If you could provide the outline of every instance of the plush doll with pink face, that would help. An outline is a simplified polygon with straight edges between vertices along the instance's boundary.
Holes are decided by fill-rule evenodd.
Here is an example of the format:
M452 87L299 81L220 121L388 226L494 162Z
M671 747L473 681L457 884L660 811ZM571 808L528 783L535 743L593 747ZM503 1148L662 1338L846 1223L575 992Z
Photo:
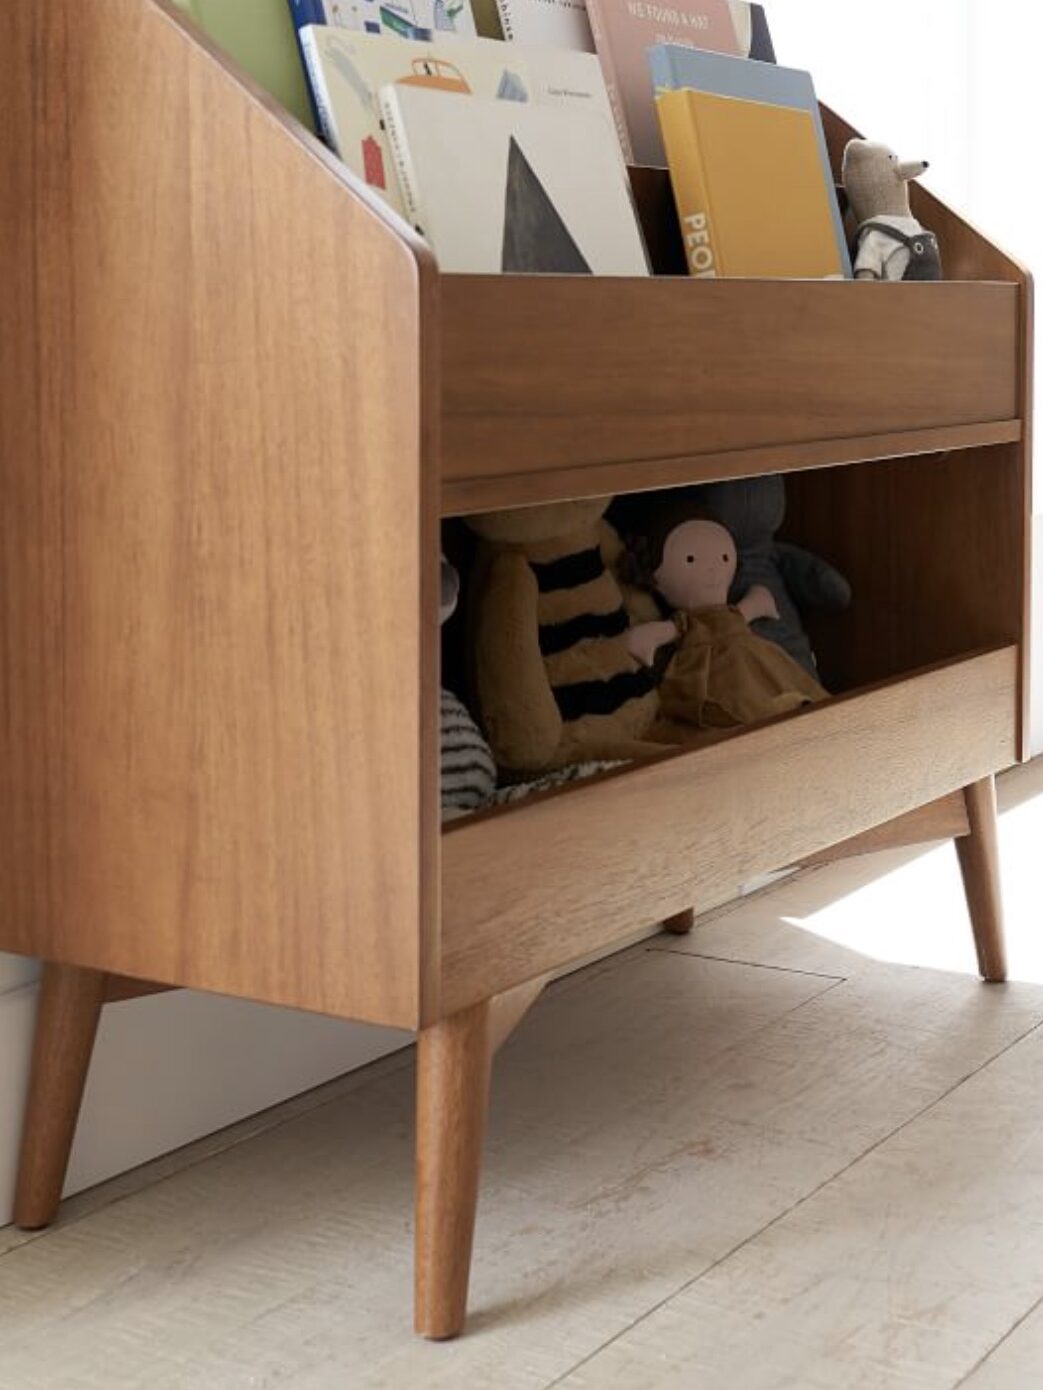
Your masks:
M654 589L674 611L682 613L727 606L729 592L738 564L735 542L726 528L709 519L694 519L678 524L665 539L660 565L652 577ZM662 646L678 640L677 622L650 623L631 629L627 640L632 654L647 665L653 665L655 653ZM764 618L778 618L778 610L774 597L764 585L753 586L736 607L748 623Z
M675 614L669 621L647 623L632 629L627 638L631 653L647 665L653 665L658 651L667 644L678 643L660 688L661 721L656 736L682 739L686 728L728 728L791 711L809 702L826 698L826 692L786 651L751 632L750 622L779 616L775 600L766 586L754 585L737 605L729 606L728 597L738 565L735 542L725 527L705 518L690 518L660 532L659 537L645 536L641 550L646 568L644 580Z

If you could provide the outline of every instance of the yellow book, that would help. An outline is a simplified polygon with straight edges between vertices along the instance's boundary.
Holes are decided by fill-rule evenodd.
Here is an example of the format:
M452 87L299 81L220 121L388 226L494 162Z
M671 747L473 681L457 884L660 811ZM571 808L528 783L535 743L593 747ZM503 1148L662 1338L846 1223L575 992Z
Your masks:
M683 89L658 93L657 106L690 272L695 277L818 278L844 277L815 127L808 111Z

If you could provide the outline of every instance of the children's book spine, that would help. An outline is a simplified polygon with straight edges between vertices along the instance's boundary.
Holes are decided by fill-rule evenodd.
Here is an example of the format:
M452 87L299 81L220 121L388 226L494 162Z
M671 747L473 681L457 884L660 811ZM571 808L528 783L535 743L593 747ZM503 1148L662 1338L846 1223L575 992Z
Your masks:
M331 100L323 68L314 25L306 25L298 30L298 37L312 104L319 132L327 145L339 156L342 152Z
M601 0L588 0L586 10L616 126L625 161L632 165L635 161L612 50L610 35L601 10ZM613 4L617 0L608 0Z
M302 39L302 30L307 26L314 24L326 24L327 18L323 0L287 0L294 25L300 57L309 80L307 84L309 101L316 126L329 144L330 142L323 125L315 88L307 64L307 58Z
M288 0L290 10L295 26L299 31L306 26L316 24L323 24L328 23L324 0Z
M511 0L495 0L499 14L504 40L513 41L515 37L515 31L513 19Z
M418 184L401 118L396 89L393 84L380 88L379 101L382 119L406 218L421 235L426 235Z
M647 56L650 68L653 88L657 97L660 92L676 90L677 82L669 46L660 44L648 49Z
M717 278L724 273L712 215L712 203L700 148L697 119L687 91L659 91L656 102L690 276L702 279Z

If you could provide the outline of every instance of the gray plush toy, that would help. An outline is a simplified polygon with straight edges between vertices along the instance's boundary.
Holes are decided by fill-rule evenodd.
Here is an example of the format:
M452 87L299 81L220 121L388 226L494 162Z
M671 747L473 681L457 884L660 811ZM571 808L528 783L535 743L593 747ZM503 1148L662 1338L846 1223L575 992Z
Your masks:
M673 507L680 518L697 512L727 528L734 539L738 553L738 565L729 600L734 604L758 585L768 589L780 616L758 619L751 625L756 634L779 645L811 675L817 677L815 656L800 616L803 611L839 612L849 607L853 593L846 579L827 561L803 548L774 539L786 516L785 480L777 474L764 477L699 485L620 501L609 517L629 542L642 533L642 510L652 510L658 517L669 516Z
M929 167L926 161L900 161L895 153L886 145L853 138L845 149L842 177L850 208L858 225L854 270L856 279L899 281L937 281L942 279L942 263L936 236L924 228L912 214L908 185Z

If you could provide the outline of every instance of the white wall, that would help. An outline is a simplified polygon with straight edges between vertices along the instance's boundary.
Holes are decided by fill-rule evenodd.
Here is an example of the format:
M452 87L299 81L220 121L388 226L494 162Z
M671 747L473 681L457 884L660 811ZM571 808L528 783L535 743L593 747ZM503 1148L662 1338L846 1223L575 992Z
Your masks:
M932 162L924 182L1009 252L1038 272L1043 266L1043 219L1039 218L1034 149L1043 109L1039 56L1043 43L1043 5L1035 0L882 0L870 9L833 0L767 0L780 62L812 70L820 96L869 137L888 141L908 157L925 157ZM1034 685L1033 740L1036 753L1043 753L1043 550L1034 543ZM1036 448L1034 536L1043 541L1043 449ZM1043 401L1043 355L1037 353L1037 397Z
M65 1192L78 1191L359 1066L410 1041L406 1034L184 991L109 1006L104 1011ZM35 965L0 954L0 1226L10 1220L18 1144L28 1073L36 999Z
M869 137L887 141L912 156L929 158L933 167L925 180L945 198L964 208L970 199L969 12L976 0L886 0L870 10L830 0L768 0L779 61L811 70L820 97Z

